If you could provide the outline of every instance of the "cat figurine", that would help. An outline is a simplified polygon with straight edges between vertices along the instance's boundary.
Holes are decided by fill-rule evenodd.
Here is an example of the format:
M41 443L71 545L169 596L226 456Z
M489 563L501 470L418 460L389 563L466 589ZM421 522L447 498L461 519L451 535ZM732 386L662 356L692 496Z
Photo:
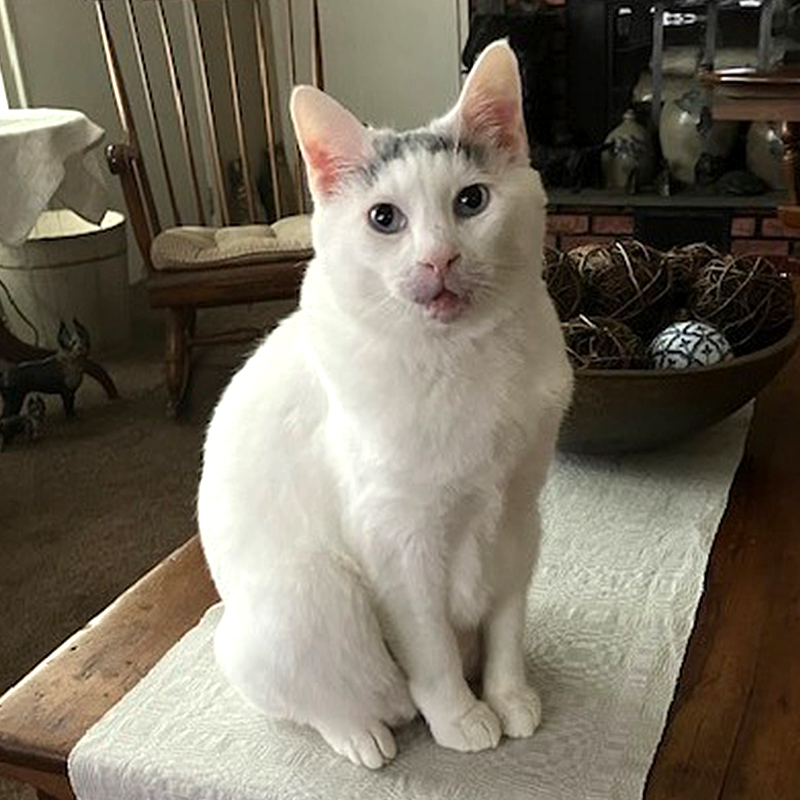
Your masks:
M315 255L305 274L298 308L267 337L226 387L207 428L198 500L199 529L207 562L224 605L214 642L217 663L231 684L264 714L313 726L336 752L365 767L379 768L397 755L392 728L421 713L437 743L463 752L496 747L501 737L531 737L540 720L540 700L526 677L523 640L526 593L537 556L539 530L538 500L573 384L559 322L541 275L546 198L538 174L530 167L517 62L507 42L499 40L481 53L452 111L421 129L401 133L366 127L336 101L313 87L295 87L290 109L314 201L312 227ZM481 677L479 698L466 681L476 666Z
M75 395L82 382L86 362L90 348L90 338L88 332L77 319L73 319L73 331L62 321L59 328L58 337L60 351L36 360L0 365L0 398L3 402L2 417L11 417L19 415L26 397L31 392L60 395L66 416L70 418L74 416Z

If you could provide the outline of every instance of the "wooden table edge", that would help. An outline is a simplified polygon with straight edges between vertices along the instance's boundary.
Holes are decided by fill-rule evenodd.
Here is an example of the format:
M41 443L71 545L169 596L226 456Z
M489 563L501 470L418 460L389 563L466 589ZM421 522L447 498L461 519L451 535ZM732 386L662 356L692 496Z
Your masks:
M22 771L30 783L37 785L33 778L41 774L46 785L38 788L53 794L52 777L59 777L66 792L54 796L73 797L67 778L67 758L72 747L87 730L94 724L157 663L171 645L198 623L203 613L218 600L207 572L198 536L195 534L138 580L84 626L65 641L0 698L0 774L19 781ZM20 738L14 716L17 706L28 699L23 696L41 693L37 686L46 686L48 682L65 671L65 663L76 670L85 668L86 662L95 662L101 669L110 662L112 671L124 664L132 670L119 681L116 694L106 695L97 689L103 684L87 684L86 696L92 696L94 713L85 714L69 744L59 748L43 748L32 746ZM200 569L192 602L185 605L182 615L176 611L168 630L148 652L144 663L129 659L127 652L105 652L95 632L110 619L117 620L131 608L138 610L158 607L158 601L172 591L175 577L187 564ZM77 671L67 674L67 679L76 680Z

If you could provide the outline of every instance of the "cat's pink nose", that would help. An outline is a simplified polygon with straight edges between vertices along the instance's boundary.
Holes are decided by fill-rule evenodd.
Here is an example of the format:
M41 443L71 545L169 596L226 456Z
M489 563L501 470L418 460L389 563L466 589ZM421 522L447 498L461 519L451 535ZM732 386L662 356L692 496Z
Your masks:
M443 249L429 253L427 257L421 262L421 266L431 270L438 276L442 277L448 273L460 257L460 253L451 249Z

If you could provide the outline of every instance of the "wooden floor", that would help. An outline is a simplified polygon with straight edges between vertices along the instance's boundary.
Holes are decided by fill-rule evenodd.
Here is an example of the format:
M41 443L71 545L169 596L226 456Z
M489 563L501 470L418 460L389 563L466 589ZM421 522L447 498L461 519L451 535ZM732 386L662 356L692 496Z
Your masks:
M645 798L658 800L800 800L800 357L796 356L780 376L759 398L745 457L735 479L730 502L711 554L706 586L665 734L652 767ZM73 798L66 777L66 755L88 727L134 685L216 597L195 539L159 566L0 700L0 774L32 783L42 791L42 797Z

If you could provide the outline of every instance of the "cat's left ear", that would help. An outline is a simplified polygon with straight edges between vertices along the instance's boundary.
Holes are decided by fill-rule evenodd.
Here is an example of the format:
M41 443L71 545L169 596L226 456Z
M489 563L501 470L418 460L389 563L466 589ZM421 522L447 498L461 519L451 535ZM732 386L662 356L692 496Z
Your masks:
M458 129L460 141L483 142L505 152L514 159L528 161L528 144L523 115L522 92L518 63L513 51L506 40L497 40L485 48L473 66L467 78L456 106L451 114Z
M368 129L352 114L325 93L311 86L299 86L293 90L290 107L295 132L307 170L311 192L315 199L323 199L333 193L343 177L365 163L369 159L370 145Z

